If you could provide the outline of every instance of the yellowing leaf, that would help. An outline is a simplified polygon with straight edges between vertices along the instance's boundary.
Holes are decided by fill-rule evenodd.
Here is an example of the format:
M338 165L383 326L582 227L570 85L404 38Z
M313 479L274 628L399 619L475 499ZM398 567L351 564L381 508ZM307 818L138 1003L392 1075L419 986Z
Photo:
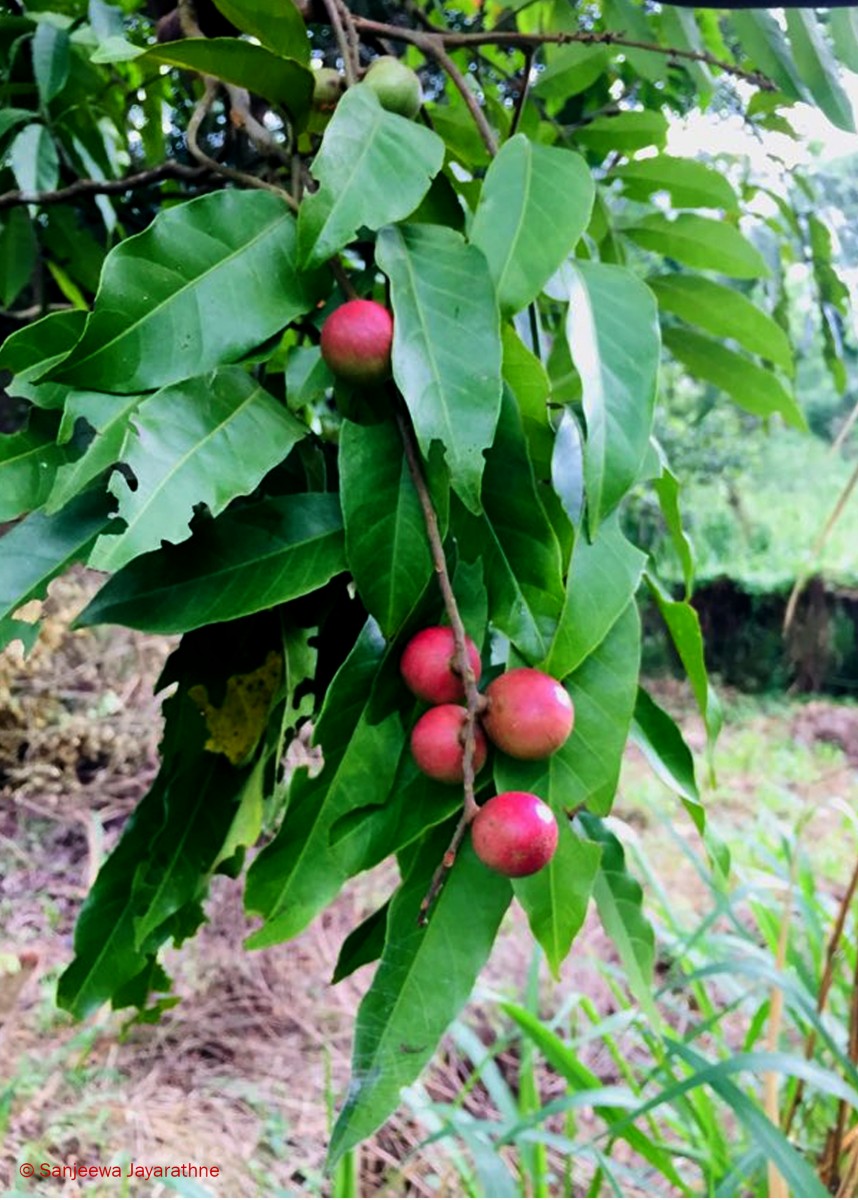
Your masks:
M274 651L270 651L263 665L255 670L246 674L232 676L228 679L223 703L219 707L211 704L205 685L197 685L189 689L189 696L201 708L210 736L204 747L215 753L223 753L235 767L247 761L264 731L271 702L282 677L282 656Z

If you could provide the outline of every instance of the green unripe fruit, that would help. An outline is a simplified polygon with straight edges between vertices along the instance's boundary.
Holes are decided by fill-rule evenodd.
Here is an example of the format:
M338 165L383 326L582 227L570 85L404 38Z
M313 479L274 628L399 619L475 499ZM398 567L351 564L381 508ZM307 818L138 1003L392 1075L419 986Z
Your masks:
M416 117L422 104L422 91L420 81L416 73L393 56L382 56L375 60L365 76L364 83L374 91L383 107L388 111L413 120Z
M320 112L332 112L342 94L344 81L339 72L332 68L322 68L313 71L314 87L312 104L315 109Z

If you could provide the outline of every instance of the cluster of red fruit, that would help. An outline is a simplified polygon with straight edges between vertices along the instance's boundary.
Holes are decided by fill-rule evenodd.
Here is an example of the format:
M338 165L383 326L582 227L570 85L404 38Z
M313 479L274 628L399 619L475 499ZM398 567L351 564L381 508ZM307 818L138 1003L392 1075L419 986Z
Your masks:
M455 666L455 644L451 628L433 626L418 633L408 644L401 659L401 672L406 685L419 698L434 705L418 720L411 734L411 749L418 767L432 778L450 784L464 782L464 735L468 710L459 703L465 696L464 683ZM485 707L475 728L474 771L480 771L488 754L488 740L511 757L529 760L545 759L559 749L571 734L574 718L573 702L559 681L533 668L513 668L491 682L484 693ZM558 842L558 827L552 811L539 797L527 792L505 792L490 799L480 809L471 826L472 841L478 857L489 867L509 877L529 876L542 868L552 858ZM481 676L481 661L476 645L467 637L466 650L476 680Z

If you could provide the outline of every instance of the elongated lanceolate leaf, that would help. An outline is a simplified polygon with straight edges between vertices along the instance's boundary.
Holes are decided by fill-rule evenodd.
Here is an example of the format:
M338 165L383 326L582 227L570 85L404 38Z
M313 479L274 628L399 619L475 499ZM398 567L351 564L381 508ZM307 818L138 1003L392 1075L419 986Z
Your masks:
M739 406L756 415L763 416L779 413L787 424L801 430L807 429L805 417L796 401L775 374L711 338L688 329L667 328L663 332L664 343L674 357L681 361L696 377L709 381L725 391Z
M49 103L64 87L69 75L70 59L70 42L68 30L57 27L47 20L37 24L32 43L32 55L33 69L42 106L46 108Z
M300 62L274 54L264 47L235 38L191 38L153 47L135 60L138 65L159 64L183 68L213 76L261 95L271 102L285 108L299 129L305 124L311 105L313 89L312 72Z
M25 207L18 207L5 214L0 223L0 301L4 309L9 309L30 279L37 260L38 246L32 222Z
M141 405L132 421L134 430L123 452L123 460L133 472L137 486L132 490L123 474L115 473L110 486L119 501L118 514L126 524L122 532L99 539L89 564L101 570L116 570L140 554L159 546L162 541L182 542L190 536L189 524L195 506L204 502L215 516L236 496L248 494L306 433L306 428L241 368L228 368L160 390Z
M640 885L627 869L622 844L601 820L582 812L576 819L585 833L602 847L602 857L594 888L594 896L602 924L615 945L622 961L630 989L644 1010L657 1026L658 1019L652 996L652 976L655 954L655 937L653 929L643 910L643 893Z
M518 134L506 142L486 173L471 231L471 242L484 251L503 313L515 313L531 302L573 249L589 223L595 189L590 170L581 156L560 148L540 145Z
M596 117L575 132L575 141L602 154L630 153L651 145L661 148L666 142L668 127L667 121L663 114L656 111L625 111L609 116Z
M383 804L387 799L406 738L400 715L395 712L377 724L370 724L367 711L371 689L384 653L384 643L374 622L369 622L328 690L324 707L313 737L324 757L323 771L311 779L304 767L297 770L291 784L286 816L276 838L256 858L248 874L246 896L247 911L263 916L265 924L249 937L247 946L257 948L284 941L301 931L337 894L350 873L331 845L331 827L353 809Z
M792 53L779 23L768 10L740 10L731 13L730 22L738 36L743 49L756 67L777 84L780 90L792 100L809 99L809 95L798 74Z
M557 678L563 679L578 667L599 645L629 604L640 582L647 556L625 538L617 518L612 516L600 529L595 541L591 543L581 534L576 541L567 582L566 597L559 625L544 669Z
M385 948L378 971L358 1011L350 1086L346 1101L334 1128L329 1149L329 1165L372 1133L398 1106L401 1088L413 1082L430 1060L443 1033L467 1001L479 973L487 959L512 894L509 881L482 865L467 839L424 929L416 924L419 906L450 833L446 828L423 846L413 869L393 899L389 913Z
M852 6L830 10L828 18L829 29L837 59L854 72L858 72L858 11Z
M794 369L792 350L787 335L775 321L740 292L699 275L681 275L673 273L649 278L647 284L656 296L661 310L676 314L689 323L719 337L732 338L749 351L769 360L791 375Z
M840 80L838 67L823 33L815 13L809 10L790 8L786 10L786 27L797 71L809 90L816 104L835 126L848 132L855 132L855 121L852 103Z
M95 305L78 346L48 377L82 387L124 393L151 389L205 372L220 364L237 361L314 305L317 281L300 273L295 260L295 220L276 196L258 191L225 190L161 211L147 230L122 242L106 257ZM252 303L243 302L243 295L252 295Z
M640 658L640 622L636 606L632 603L615 623L600 645L564 682L575 706L575 723L568 741L548 759L532 762L515 760L496 751L494 758L494 777L498 790L521 790L552 797L568 811L581 805L597 815L608 815L612 805L636 699Z
M695 561L694 548L683 524L679 505L680 483L671 470L661 447L654 444L661 463L661 473L652 482L672 544L681 568L685 589L685 600L690 599L694 581L695 569Z
M269 498L223 514L219 519L203 524L188 541L144 554L113 576L96 595L78 619L77 625L116 623L150 632L172 633L182 632L215 622L227 621L275 606L316 590L346 567L339 502L336 495L319 493Z
M484 254L453 231L439 226L386 227L379 235L376 253L378 264L390 279L394 312L393 372L407 405L423 455L429 457L433 441L441 442L454 490L473 513L481 511L480 490L485 451L493 442L501 401L501 360L500 320L493 285Z
M67 356L78 340L84 328L86 314L77 309L53 313L16 331L7 338L0 349L0 369L11 371L13 376L6 388L9 395L22 397L30 400L39 407L50 409L62 408L68 391L65 386L54 384L37 384L33 381Z
M302 201L298 225L301 262L308 266L319 265L344 247L362 225L373 230L406 217L416 209L443 163L445 145L433 132L383 108L371 88L360 85L350 88L339 102L312 165L313 174L321 186Z
M57 1002L80 1018L113 997L143 969L154 950L172 934L172 921L183 921L183 910L198 907L253 770L236 770L223 756L203 750L205 730L199 713L184 689L165 703L166 730L160 773L133 815L118 846L102 868L80 914L75 933L75 958L59 979Z
M674 206L678 208L721 208L733 212L738 211L738 198L727 178L716 169L698 161L663 154L652 157L633 161L618 167L612 173L612 177L622 179L626 194L633 199L647 199L656 191L669 191Z
M691 604L684 600L674 600L666 589L650 572L645 577L687 674L699 709L704 720L711 744L716 739L722 723L722 711L717 695L711 686L706 668L704 644L698 614Z
M349 565L362 600L387 637L394 634L410 613L426 586L433 569L420 503L407 466L399 433L393 421L364 426L344 420L339 443L339 471Z
M107 504L104 496L91 491L77 498L57 514L48 517L42 512L35 512L17 524L0 539L0 647L19 636L25 636L31 627L13 618L15 611L30 600L43 598L51 581L73 563L84 560L96 538L108 522Z
M532 933L543 949L549 966L555 977L559 977L559 971L585 918L601 856L601 847L581 837L571 828L560 795L549 798L558 821L559 835L557 850L548 864L534 875L514 881L515 895L527 915Z
M750 279L765 277L771 273L759 251L731 224L695 214L682 213L673 218L660 214L655 214L623 229L624 234L643 247L695 268L710 269L735 278Z
M660 350L660 338L655 301L646 286L625 268L595 263L580 263L564 268L563 277L569 296L566 339L583 385L583 404L587 430L584 459L588 523L591 538L595 538L600 522L614 509L639 476L651 434Z

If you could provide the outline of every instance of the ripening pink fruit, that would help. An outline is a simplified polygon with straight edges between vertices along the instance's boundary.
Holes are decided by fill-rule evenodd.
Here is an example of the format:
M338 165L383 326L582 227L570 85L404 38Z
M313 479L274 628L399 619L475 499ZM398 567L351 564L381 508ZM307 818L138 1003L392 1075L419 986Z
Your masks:
M430 709L416 722L411 737L411 750L418 767L430 777L445 783L460 784L464 778L464 728L467 716L466 708L453 704L443 704ZM483 733L477 724L475 731L474 771L478 772L484 764L487 756L487 743Z
M452 629L446 627L431 627L421 631L410 640L403 653L400 665L401 674L408 688L419 698L433 704L444 704L462 700L465 695L463 680L454 667L455 645ZM466 637L466 649L475 677L478 681L482 670L479 652L474 642Z
M520 759L535 760L550 756L563 745L571 733L574 721L574 709L572 701L564 687L556 680L543 672L530 668L517 668L500 675L486 689L487 709L481 718L486 734L495 745L509 755Z
M559 833L556 819L549 806L534 794L523 792L506 792L493 797L481 807L471 826L472 844L477 855L485 865L505 876L516 878L534 874L548 863L556 851Z
M391 354L393 335L393 319L389 310L375 301L354 298L340 306L326 320L321 331L321 351L322 357L334 375L352 384L365 386L378 383L388 378L391 372Z

